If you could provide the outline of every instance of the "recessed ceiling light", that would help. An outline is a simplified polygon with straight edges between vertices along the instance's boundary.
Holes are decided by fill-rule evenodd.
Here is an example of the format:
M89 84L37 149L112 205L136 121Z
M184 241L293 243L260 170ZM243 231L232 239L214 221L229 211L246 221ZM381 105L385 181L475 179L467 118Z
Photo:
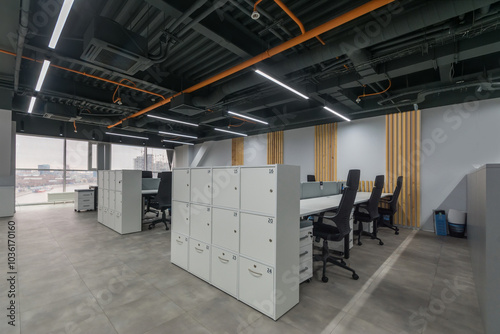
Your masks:
M168 140L161 140L164 142L174 143L188 145L195 145L192 143L182 142L178 141Z
M324 109L325 109L338 116L344 119L345 120L350 122L351 120L337 112L325 106L324 105Z
M305 99L309 99L307 96L301 93L285 84L274 78L263 72L259 70L256 70L255 72L264 77L287 89L296 94L300 96Z
M162 134L174 136L184 137L188 138L197 139L198 137L187 135L180 134L176 133L169 132L159 131L160 134Z
M149 115L149 114L146 116L162 120L166 120L165 121L178 123L192 126L197 127L198 127L198 125L193 123L186 122L173 119L162 117L154 115Z
M243 136L247 136L247 134L235 132L227 130L216 128L214 129L217 131L224 132L236 135Z
M233 115L247 119L260 123L267 125L269 123L255 118L240 114L230 111L228 111L228 113Z
M54 50L56 46L60 36L63 29L68 16L74 1L75 0L64 0L64 2L61 8L58 19L48 46Z
M117 136L133 138L147 140L149 140L150 139L146 137L136 136L124 134L109 132L104 132L108 135Z

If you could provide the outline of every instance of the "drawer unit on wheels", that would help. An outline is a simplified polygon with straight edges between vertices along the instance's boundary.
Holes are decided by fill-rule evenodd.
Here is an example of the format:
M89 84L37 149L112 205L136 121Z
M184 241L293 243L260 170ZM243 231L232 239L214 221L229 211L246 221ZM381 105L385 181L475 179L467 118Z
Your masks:
M171 234L171 262L176 265L184 269L188 270L188 263L189 241L189 237L172 231Z
M313 240L312 242L313 234L313 226L312 225L308 226L300 228L300 240L299 238L300 245L299 260L300 262L299 267L300 283L305 281L309 281L312 277L313 273Z
M95 210L94 203L94 190L88 189L76 189L74 195L74 210L79 212L83 210Z
M217 247L213 246L212 249L211 276L211 283L218 288L235 297L237 297L238 281L238 264L239 255Z

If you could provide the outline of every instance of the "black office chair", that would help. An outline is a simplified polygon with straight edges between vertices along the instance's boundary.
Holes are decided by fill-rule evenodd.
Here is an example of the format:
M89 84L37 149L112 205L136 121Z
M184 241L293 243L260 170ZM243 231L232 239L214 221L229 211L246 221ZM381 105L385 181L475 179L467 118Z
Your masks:
M307 175L307 182L315 182L315 175Z
M153 175L152 171L142 171L142 178L152 178L153 176Z
M384 185L384 175L378 175L375 179L374 186L372 190L371 195L367 203L360 204L356 206L353 216L354 224L358 223L358 245L362 245L361 240L361 235L366 235L371 237L371 239L375 239L379 240L379 245L384 245L381 239L377 237L377 225L379 217L378 206L381 196ZM363 231L363 222L373 222L373 231L371 232ZM360 211L361 208L364 211Z
M169 229L167 223L166 211L171 209L172 179L172 172L164 172L159 174L160 182L157 194L151 202L150 205L161 211L162 217L149 222L148 230L154 228L157 223L164 223L167 231Z
M359 183L360 174L360 170L350 170L347 179L346 187L341 199L339 206L335 215L330 217L324 216L324 212L313 225L313 235L318 243L323 238L322 254L313 255L313 261L322 261L323 265L322 282L328 282L328 277L325 276L327 263L331 263L352 272L352 277L355 281L360 278L353 269L346 265L343 259L338 257L332 256L328 247L328 241L334 241L336 242L344 240L344 258L349 259L349 235L351 230L349 222L351 213L354 203ZM334 225L324 223L324 220L331 221Z
M384 215L390 215L390 221L388 222L383 219L379 219L378 226L383 226L388 227L394 230L396 235L400 234L399 233L399 227L394 226L393 219L394 215L397 211L397 204L399 195L402 188L403 177L400 175L397 179L397 184L392 196L388 199L383 198L380 202L388 204L389 208L385 208L379 207L378 210L380 217Z

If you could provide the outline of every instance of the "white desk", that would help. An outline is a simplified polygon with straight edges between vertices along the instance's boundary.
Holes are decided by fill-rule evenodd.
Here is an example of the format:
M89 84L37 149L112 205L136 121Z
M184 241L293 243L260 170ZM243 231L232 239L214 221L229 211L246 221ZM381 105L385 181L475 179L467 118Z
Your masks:
M307 216L331 210L337 209L340 203L341 197L342 199L342 194L329 196L303 199L300 200L300 216ZM355 200L354 205L360 204L368 201L371 195L371 192L358 192ZM393 195L391 193L382 193L381 198Z

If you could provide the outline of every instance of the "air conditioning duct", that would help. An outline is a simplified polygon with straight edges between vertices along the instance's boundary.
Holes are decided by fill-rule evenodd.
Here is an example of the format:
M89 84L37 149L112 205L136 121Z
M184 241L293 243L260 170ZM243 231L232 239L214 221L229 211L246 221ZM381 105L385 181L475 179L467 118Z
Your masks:
M148 57L148 46L147 39L134 32L126 29L118 23L107 18L101 17L96 17L91 23L84 35L84 50L81 59L97 65L124 73L130 75L134 75L139 71L143 71L149 68L153 63Z

